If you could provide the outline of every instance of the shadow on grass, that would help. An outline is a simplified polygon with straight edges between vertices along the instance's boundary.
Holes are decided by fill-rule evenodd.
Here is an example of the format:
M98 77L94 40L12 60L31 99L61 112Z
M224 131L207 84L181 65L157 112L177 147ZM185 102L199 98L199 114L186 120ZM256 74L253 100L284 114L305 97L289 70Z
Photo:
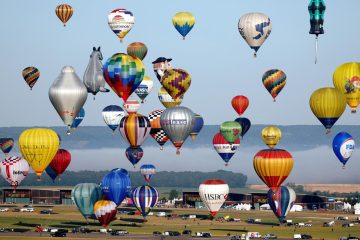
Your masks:
M20 220L20 222L13 224L13 225L25 227L31 227L35 228L37 226L42 225L38 223L29 223L21 222Z
M96 221L88 221L90 222L82 221L68 221L66 222L61 222L62 225L67 225L67 227L73 227L90 226L99 226L99 222L98 221L94 222Z
M232 232L236 232L247 233L248 231L249 230L234 229L225 229L227 228L223 229L213 228L209 230L217 231Z
M116 224L111 224L111 226L117 226L121 227L119 226L124 227L138 227L136 228L142 227L142 226L135 223L128 223L130 224L123 223L125 224L118 223L114 223Z
M143 219L141 219L127 218L120 218L121 221L124 221L134 223L143 223L147 221Z

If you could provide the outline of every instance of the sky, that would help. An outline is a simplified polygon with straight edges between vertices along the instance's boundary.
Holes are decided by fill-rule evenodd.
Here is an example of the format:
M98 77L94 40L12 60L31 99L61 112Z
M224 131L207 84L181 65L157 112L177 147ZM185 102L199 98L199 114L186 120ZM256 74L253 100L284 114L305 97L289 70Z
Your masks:
M319 46L318 63L314 65L314 36L308 34L310 27L307 7L308 1L269 0L226 0L221 4L216 0L178 1L155 0L149 1L134 0L114 1L67 1L74 9L74 13L65 28L55 14L55 7L63 1L17 0L19 1L3 1L0 16L1 36L0 40L1 52L0 77L2 84L0 91L3 100L0 127L23 126L63 126L62 122L49 100L47 91L65 65L72 65L82 80L93 46L100 46L105 60L118 52L125 52L128 44L139 41L145 43L149 50L144 62L146 66L146 73L154 80L154 89L138 112L146 115L154 109L163 108L156 95L160 85L153 72L151 62L161 56L172 58L173 67L187 70L192 78L192 83L184 98L183 104L203 116L206 124L216 125L235 118L236 114L230 103L234 95L246 95L251 103L245 114L254 124L278 124L283 125L306 124L320 124L311 111L308 102L312 92L321 87L332 87L332 74L338 65L351 61L358 61L360 32L358 25L358 11L360 4L359 0L339 1L327 1L324 26L325 34L319 37ZM253 59L253 52L239 34L237 25L240 17L249 12L262 12L270 16L273 26L272 32L259 51L257 59ZM104 107L111 104L122 105L122 101L113 91L109 93L98 93L95 102L90 94L85 105L86 116L82 125L99 126L104 124L100 113ZM135 14L135 24L121 44L107 24L107 15L115 8L126 8ZM287 76L287 83L274 104L271 97L262 84L261 77L264 72L273 68L283 69ZM184 41L172 24L173 15L181 11L190 11L196 18L195 26ZM41 72L40 79L31 92L22 77L21 70L28 66L36 66ZM348 107L337 124L356 124L359 120L359 114L351 114Z

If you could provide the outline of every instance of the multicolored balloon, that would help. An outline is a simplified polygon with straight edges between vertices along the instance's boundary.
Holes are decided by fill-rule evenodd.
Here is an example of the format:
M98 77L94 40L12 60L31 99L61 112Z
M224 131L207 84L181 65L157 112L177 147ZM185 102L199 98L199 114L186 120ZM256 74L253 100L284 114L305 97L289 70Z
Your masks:
M151 129L150 122L148 118L140 114L135 113L124 117L120 120L119 130L123 138L128 142L131 147L136 148L140 146L145 140L149 134Z
M56 7L55 12L57 16L64 25L65 28L66 24L71 17L72 17L73 13L73 9L70 5L66 4L61 4Z
M251 126L251 122L248 118L240 117L238 119L237 117L234 121L238 122L240 125L242 130L240 136L243 137L247 133Z
M344 95L338 90L334 88L320 88L312 93L309 103L311 109L313 113L324 126L326 129L326 134L330 133L330 129L341 116L346 108L346 99Z
M172 19L172 22L176 30L183 36L183 40L185 40L185 36L191 31L195 23L195 18L191 13L187 12L180 12L176 14L175 14Z
M67 168L69 165L71 161L71 156L70 152L64 149L59 149L56 154L52 161L50 162L49 166L55 171L56 175L56 176L60 176Z
M323 26L324 22L324 17L326 6L325 7L325 2L322 0L310 0L308 7L308 9L310 16L310 25L311 27L309 33L310 34L316 35L315 42L315 65L317 61L318 38L319 33L320 34L324 34Z
M144 185L138 187L134 189L132 195L132 199L133 203L138 210L142 215L145 219L150 212L153 207L157 205L159 195L157 190L154 188L148 185Z
M265 149L260 151L254 156L253 163L254 168L256 172L259 177L268 187L274 191L276 191L279 186L284 182L289 175L293 167L293 159L290 153L285 150L281 149Z
M140 161L143 156L144 153L142 148L140 147L135 148L131 147L128 147L125 152L125 154L127 158L134 167L135 169L135 165Z
M194 126L190 133L190 135L193 141L195 141L195 140L202 128L204 124L204 121L200 114L194 114L195 121Z
M81 108L79 112L74 119L74 120L71 126L71 131L74 132L83 120L85 116L85 112L84 108Z
M100 200L96 202L94 206L94 214L102 226L106 228L113 220L115 220L117 212L117 206L113 201L105 200Z
M150 183L152 176L156 173L156 169L154 165L150 164L145 164L140 167L140 172L144 177L144 178L148 184Z
M96 202L102 199L102 192L98 184L92 183L82 183L78 184L72 189L71 196L72 199L78 208L80 212L86 220L91 217L94 216L94 206Z
M104 121L113 132L113 134L119 125L121 120L125 115L125 112L120 106L114 105L110 105L106 107L105 107L102 112L102 116Z
M213 138L213 146L216 152L218 153L225 163L225 166L229 165L228 164L228 163L237 150L240 145L240 138L238 138L231 146L222 135L219 131L218 133L215 134Z
M30 66L32 67L27 67L22 71L22 75L27 84L29 85L30 89L31 90L36 83L40 76L40 72L36 67Z
M29 170L29 166L28 162L24 159L20 157L16 156L10 156L12 157L7 157L3 160L1 162L1 174L3 178L7 181L14 190L15 193L17 187L25 178L28 174Z
M5 155L6 158L12 149L14 145L14 139L12 138L0 138L0 148Z
M141 42L132 42L134 43L130 43L127 48L127 54L128 54L135 57L140 58L138 59L143 60L147 54L148 49L147 48L145 44Z
M285 222L285 219L288 213L291 209L294 204L296 199L296 195L295 191L291 188L286 186L280 186L275 192L274 190L270 189L267 194L268 200L270 207L281 224Z
M180 69L169 69L171 70L166 70L160 81L160 82L165 89L173 99L177 99L183 96L188 89L189 89L191 82L191 78L188 72L184 70Z
M124 111L125 109L128 114L133 114L137 113L138 109L139 111L140 105L139 101L135 100L129 100L131 99L127 100L123 105L124 109Z
M199 187L199 194L202 201L210 212L210 215L214 217L220 209L223 204L226 200L228 196L229 192L229 188L228 184L224 181L219 179L210 179L212 180L207 180L201 183Z
M106 62L103 68L103 72L105 80L115 93L126 102L129 97L135 90L139 86L143 79L145 70L144 65L141 60L133 56L121 53L117 53L110 57Z
M245 112L249 105L249 101L247 97L242 95L234 96L231 102L232 106L234 109L239 115L240 116Z
M153 88L153 83L152 79L148 76L144 76L143 80L139 86L135 90L135 94L139 95L137 96L143 101L140 103L144 103L144 100L152 90Z
M227 122L223 122L220 127L220 131L222 135L231 146L239 137L242 131L241 126L238 122L234 121L225 121Z
M347 162L351 156L355 148L355 142L351 135L349 133L345 132L340 132L334 137L332 145L333 146L333 150L335 154L339 160L343 165L343 169L344 169Z
M165 108L168 108L178 106L180 105L183 99L183 96L178 98L174 100L165 89L166 88L161 87L158 93L158 97L160 102L162 103Z
M163 146L169 139L164 130L162 129L160 121L160 117L164 110L154 110L156 111L152 111L149 115L148 118L150 122L151 130L150 129L150 134L155 141L160 145L160 149L163 150Z
M111 12L108 16L108 24L110 28L117 36L120 40L120 42L122 42L124 37L125 37L132 28L135 22L135 18L132 12L122 8L118 9L116 9Z
M278 127L274 126L268 126L262 129L261 136L263 141L269 148L273 149L278 143L281 140L282 134L281 130Z
M282 70L276 69L272 69L265 72L262 77L262 81L265 88L266 88L273 98L274 103L276 100L277 95L279 94L285 85L286 83L286 75Z

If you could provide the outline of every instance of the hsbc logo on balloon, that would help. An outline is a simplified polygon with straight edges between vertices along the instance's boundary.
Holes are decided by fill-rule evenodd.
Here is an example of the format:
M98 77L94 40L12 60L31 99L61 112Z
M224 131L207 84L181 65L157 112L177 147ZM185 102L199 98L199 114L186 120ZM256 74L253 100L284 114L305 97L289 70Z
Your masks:
M226 194L204 194L203 197L207 200L226 200L228 195Z
M14 169L13 174L16 175L22 175L26 176L28 173L28 171L15 171Z

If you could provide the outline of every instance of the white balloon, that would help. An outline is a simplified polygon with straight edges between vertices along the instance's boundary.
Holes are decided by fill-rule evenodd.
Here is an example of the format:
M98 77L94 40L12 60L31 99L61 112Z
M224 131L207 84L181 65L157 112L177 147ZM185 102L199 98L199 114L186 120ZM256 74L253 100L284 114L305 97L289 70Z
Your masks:
M110 105L106 107L105 107L102 112L102 116L104 121L109 127L109 128L113 130L113 133L119 125L121 120L125 115L125 111L119 106L115 105Z
M14 189L15 190L18 185L24 180L27 175L29 171L29 166L28 162L24 159L20 157L16 156L12 156L4 159L1 163L1 174L3 177Z
M215 179L210 179L212 180L207 180L201 183L199 187L199 194L202 201L210 212L211 216L215 216L227 198L229 191L229 186L223 180Z

